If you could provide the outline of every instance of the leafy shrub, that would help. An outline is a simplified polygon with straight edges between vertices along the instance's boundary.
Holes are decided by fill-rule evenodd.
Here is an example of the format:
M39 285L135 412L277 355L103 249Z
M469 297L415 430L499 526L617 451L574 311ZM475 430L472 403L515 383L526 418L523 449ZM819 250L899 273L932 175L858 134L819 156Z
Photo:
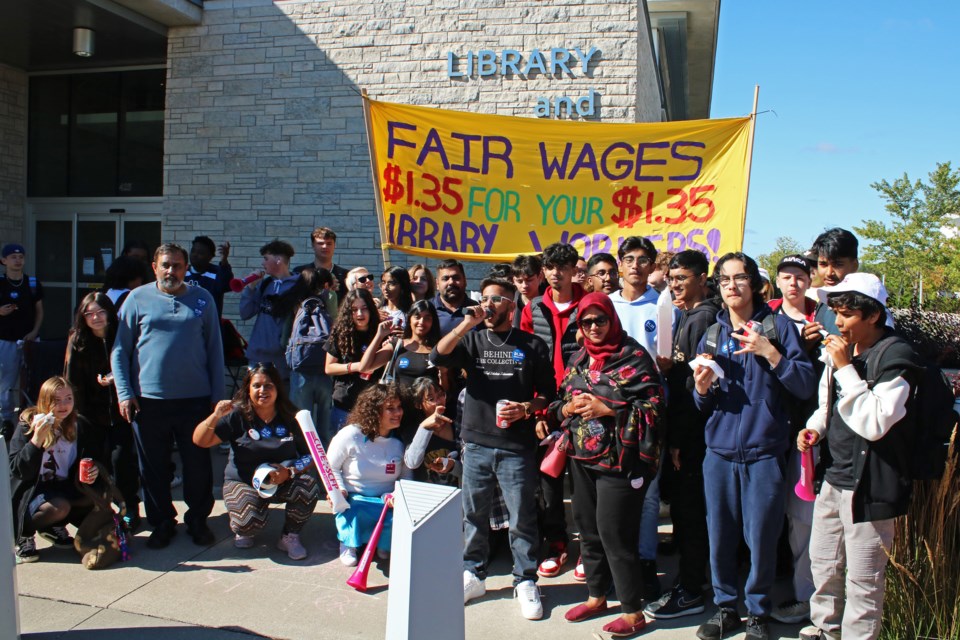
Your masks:
M960 314L955 314L907 309L894 309L892 312L897 329L914 347L921 356L943 368L960 368Z

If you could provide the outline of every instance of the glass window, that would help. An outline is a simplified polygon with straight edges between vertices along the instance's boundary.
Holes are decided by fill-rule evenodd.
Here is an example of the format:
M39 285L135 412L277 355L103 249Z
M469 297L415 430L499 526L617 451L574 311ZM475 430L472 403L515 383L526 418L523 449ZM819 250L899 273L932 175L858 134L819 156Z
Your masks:
M28 195L35 197L64 197L162 196L165 69L34 77L30 79L28 183Z

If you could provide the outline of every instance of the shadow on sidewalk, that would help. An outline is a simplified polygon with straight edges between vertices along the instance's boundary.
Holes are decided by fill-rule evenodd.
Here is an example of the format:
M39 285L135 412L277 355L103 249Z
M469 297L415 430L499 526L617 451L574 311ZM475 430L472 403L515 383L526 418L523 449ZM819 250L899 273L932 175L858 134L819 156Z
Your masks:
M114 640L129 639L134 632L139 640L235 640L259 638L269 638L242 627L228 628L182 627L138 627L134 629L86 629L24 634L20 637L24 640Z

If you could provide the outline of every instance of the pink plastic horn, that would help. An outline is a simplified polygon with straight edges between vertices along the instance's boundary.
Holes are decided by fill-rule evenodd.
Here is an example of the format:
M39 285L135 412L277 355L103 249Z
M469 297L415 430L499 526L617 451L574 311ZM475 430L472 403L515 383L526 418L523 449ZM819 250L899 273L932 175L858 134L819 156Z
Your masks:
M810 446L806 451L801 452L801 464L800 477L795 487L795 493L801 500L808 501L814 501L816 497L814 490L814 471L813 450Z
M373 558L384 524L388 512L393 506L392 494L385 495L385 503L380 516L369 541L356 569L347 581L348 585L357 590L363 592L367 591L367 577Z
M245 279L233 278L230 282L230 288L233 292L238 293L242 291L244 287L258 280L262 277L262 273L255 272L250 274Z

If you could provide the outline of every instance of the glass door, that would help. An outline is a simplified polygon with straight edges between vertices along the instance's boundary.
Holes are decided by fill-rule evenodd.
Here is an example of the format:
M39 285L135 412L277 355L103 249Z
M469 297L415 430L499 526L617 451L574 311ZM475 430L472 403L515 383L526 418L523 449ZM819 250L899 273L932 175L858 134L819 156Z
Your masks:
M35 265L33 272L44 287L44 320L40 334L41 339L62 339L67 336L77 304L88 293L103 287L106 272L127 241L140 240L148 246L150 255L161 242L161 223L159 215L115 213L59 213L51 211L33 214L32 235L29 239Z

